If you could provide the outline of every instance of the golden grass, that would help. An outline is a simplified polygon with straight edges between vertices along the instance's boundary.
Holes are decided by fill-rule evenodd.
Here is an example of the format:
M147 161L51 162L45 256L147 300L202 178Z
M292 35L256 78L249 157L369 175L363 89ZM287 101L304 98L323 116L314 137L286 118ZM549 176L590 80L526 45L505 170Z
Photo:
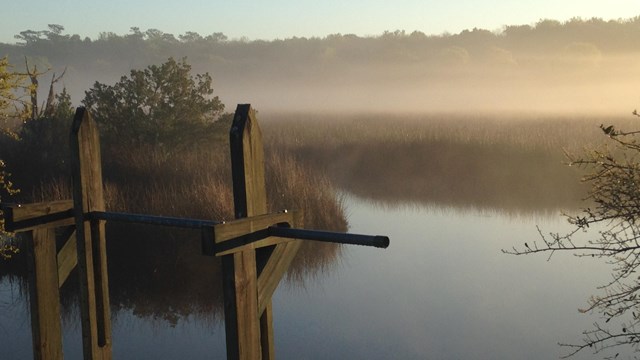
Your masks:
M614 124L619 128L633 129L635 117L619 118L516 115L480 116L436 114L418 115L376 114L326 115L318 114L281 114L268 117L264 122L265 143L297 157L299 161L326 173L337 186L362 198L389 205L407 203L505 211L510 213L555 212L579 208L586 193L580 182L582 171L566 166L565 152L579 153L606 140L599 128L599 124Z
M516 146L523 149L552 150L563 148L572 150L581 149L586 145L599 144L602 140L602 133L597 126L601 124L614 124L618 127L633 129L637 119L631 116L622 117L549 115L523 114L479 114L475 116L455 114L384 114L367 112L359 114L347 114L343 115L312 113L292 113L270 114L265 115L266 143L288 147L303 144L321 144L327 147L332 147L343 144L389 143L393 144L433 142L450 142L460 144L497 145Z

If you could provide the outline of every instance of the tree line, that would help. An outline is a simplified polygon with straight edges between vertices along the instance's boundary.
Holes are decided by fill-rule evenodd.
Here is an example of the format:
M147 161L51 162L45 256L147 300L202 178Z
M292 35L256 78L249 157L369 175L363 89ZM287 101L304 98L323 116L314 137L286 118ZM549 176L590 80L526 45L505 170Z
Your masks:
M129 33L121 35L111 32L102 32L96 40L76 34L66 34L63 25L51 24L44 30L25 30L15 35L16 43L0 43L0 54L7 56L12 63L20 63L23 56L32 57L52 66L68 66L78 69L91 67L95 70L122 72L160 62L170 57L181 58L187 56L196 69L206 64L221 72L228 70L243 71L288 69L289 73L309 71L338 70L340 66L386 64L462 65L466 64L503 65L514 64L525 66L533 54L586 57L610 55L640 51L640 44L637 40L640 29L640 17L606 21L598 18L586 19L575 18L565 22L542 20L532 25L520 25L506 26L497 32L476 28L455 34L428 35L419 31L407 32L403 30L387 31L377 36L359 36L351 34L333 34L322 37L295 37L271 40L230 39L219 31L205 36L192 31L176 35L153 29L142 30L133 26Z
M96 82L112 83L128 71L162 63L171 57L179 60L186 57L196 73L212 73L217 88L229 103L250 101L265 110L264 104L277 108L289 106L293 100L299 109L316 107L321 96L334 107L364 107L370 104L408 103L411 97L411 106L440 110L444 108L474 105L481 107L496 100L486 98L488 93L500 97L516 97L520 107L529 106L527 89L537 89L540 85L561 88L568 84L589 81L595 84L605 78L611 84L626 82L636 75L637 56L640 52L640 44L636 40L640 31L640 17L619 20L585 19L576 18L565 22L543 20L531 25L514 25L495 31L474 28L455 34L428 35L418 31L388 31L376 36L359 36L351 34L333 34L322 37L298 37L270 40L231 39L219 32L203 35L193 32L176 35L157 29L141 29L133 26L128 34L104 32L95 39L66 33L63 25L51 24L44 30L25 30L15 35L16 43L0 43L0 57L5 57L21 71L26 57L40 69L68 69L64 82L74 102L81 100L84 92ZM551 99L538 100L542 104L548 104L560 95L546 91ZM601 86L584 87L593 92Z
M640 50L637 35L640 30L640 15L632 18L606 21L599 18L584 19L576 18L563 22L545 19L531 25L510 25L496 31L475 28L455 34L446 33L435 35L428 35L419 31L407 32L403 30L388 31L376 36L359 36L352 34L331 34L324 37L295 37L271 40L230 39L220 32L204 35L189 31L176 36L153 28L143 31L138 27L131 27L129 34L120 35L112 32L102 32L96 40L76 34L65 34L64 25L50 24L46 30L25 30L15 35L16 43L0 43L1 51L8 54L48 54L54 62L61 60L71 51L99 53L103 50L114 50L135 51L136 55L147 54L151 57L161 51L168 52L179 51L182 55L200 54L204 57L214 54L224 59L250 55L292 57L296 59L322 60L331 55L344 60L364 60L371 54L377 54L376 59L414 61L433 57L433 51L453 46L462 47L475 56L492 47L504 48L515 53L550 51L563 51L570 43L590 43L605 53L626 52ZM112 53L112 60L120 57L121 53Z

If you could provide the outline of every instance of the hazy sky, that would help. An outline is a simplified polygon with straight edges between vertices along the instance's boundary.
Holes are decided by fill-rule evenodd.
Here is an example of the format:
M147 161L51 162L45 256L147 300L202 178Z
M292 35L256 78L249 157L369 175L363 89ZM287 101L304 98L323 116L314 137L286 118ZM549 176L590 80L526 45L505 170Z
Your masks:
M378 35L387 30L421 31L428 34L455 33L475 27L491 30L500 29L503 25L532 24L541 19L567 20L573 17L613 19L634 17L640 15L640 1L636 0L411 0L272 0L268 1L230 0L185 0L177 1L155 0L111 0L107 1L75 0L31 0L27 2L11 0L1 0L0 42L15 43L14 35L24 30L45 30L48 24L62 24L68 34L77 34L95 39L100 32L110 31L122 35L129 32L130 27L136 26L144 30L154 28L176 35L191 31L206 35L216 32L222 32L231 38L247 37L252 40L261 39L287 38L294 36L324 36L334 33L353 33L361 36Z

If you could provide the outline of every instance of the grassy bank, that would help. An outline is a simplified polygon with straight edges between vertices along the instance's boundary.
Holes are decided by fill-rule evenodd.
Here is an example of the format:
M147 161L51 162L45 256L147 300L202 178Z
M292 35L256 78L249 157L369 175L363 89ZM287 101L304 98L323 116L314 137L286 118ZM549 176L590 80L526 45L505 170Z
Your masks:
M575 117L519 115L479 116L441 114L421 115L373 114L348 115L296 114L269 115L265 122L266 143L294 155L301 161L327 174L338 187L366 199L387 204L417 203L421 204L507 211L516 213L557 212L561 209L574 209L579 208L586 189L580 184L582 170L566 166L565 152L580 153L586 148L596 146L605 140L599 125L605 123L633 129L633 117L615 119L594 117Z

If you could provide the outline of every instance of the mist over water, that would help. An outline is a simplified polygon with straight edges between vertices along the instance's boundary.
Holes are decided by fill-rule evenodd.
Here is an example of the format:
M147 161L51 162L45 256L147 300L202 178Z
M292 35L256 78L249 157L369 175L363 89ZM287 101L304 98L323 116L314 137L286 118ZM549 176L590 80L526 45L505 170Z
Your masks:
M239 74L232 82L220 77L218 84L229 103L249 101L265 111L308 111L349 112L455 113L470 114L478 113L569 114L627 114L637 106L639 98L635 90L637 83L640 79L639 54L632 54L622 57L601 59L587 67L577 59L564 59L562 65L555 65L552 59L522 59L523 65L460 64L448 66L435 66L429 63L364 66L356 69L338 69L330 74L283 74L268 79L244 78Z
M251 103L260 111L399 112L497 113L502 112L583 114L592 113L625 114L634 109L639 101L636 87L640 74L640 49L635 39L640 27L639 18L614 21L572 19L563 23L551 20L542 20L534 25L511 25L494 32L481 29L466 30L456 34L429 35L419 32L391 31L377 36L363 37L347 34L335 34L320 38L293 38L269 41L231 40L222 34L168 34L156 29L142 30L135 28L128 34L103 33L99 39L82 39L82 35L48 32L22 37L18 44L0 44L0 55L7 55L17 69L24 67L24 56L40 69L50 68L58 73L67 68L64 84L78 104L95 81L111 85L131 70L162 63L169 57L186 58L196 72L208 72L213 76L215 92L232 111L236 103Z
M276 71L259 62L254 69L245 70L241 65L222 67L215 63L202 63L190 58L196 72L210 72L214 77L214 89L231 112L237 103L250 103L260 111L278 111L345 112L349 113L368 112L435 113L441 112L470 114L481 113L598 114L627 114L636 107L640 99L635 90L640 77L640 52L620 56L600 57L585 65L581 58L564 58L559 66L554 58L533 56L520 60L523 64L476 64L471 62L459 64L433 64L429 62L354 65L332 64L330 69L315 69L312 63L308 69L297 71L289 69L287 62L272 64ZM122 67L114 72L89 69L85 72L72 69L64 79L75 101L80 101L84 93L96 80L111 85L130 69Z

